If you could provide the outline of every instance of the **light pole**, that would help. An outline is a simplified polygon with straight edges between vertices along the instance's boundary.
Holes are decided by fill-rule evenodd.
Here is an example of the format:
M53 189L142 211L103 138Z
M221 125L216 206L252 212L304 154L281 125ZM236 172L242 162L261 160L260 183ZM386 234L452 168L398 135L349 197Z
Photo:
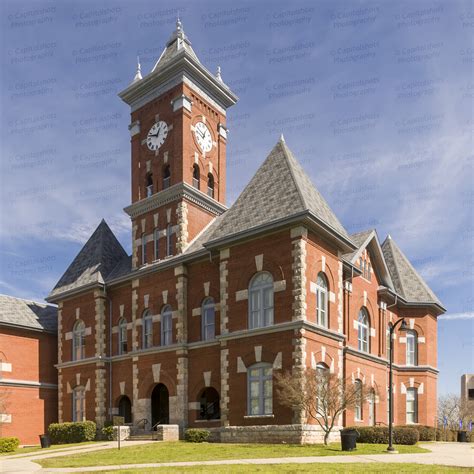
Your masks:
M400 323L400 331L407 331L408 328L404 319L399 319L395 324L389 323L389 344L390 348L389 369L389 445L387 449L388 452L395 452L392 443L393 435L392 431L393 417L393 371L392 367L393 361L393 334L396 328Z

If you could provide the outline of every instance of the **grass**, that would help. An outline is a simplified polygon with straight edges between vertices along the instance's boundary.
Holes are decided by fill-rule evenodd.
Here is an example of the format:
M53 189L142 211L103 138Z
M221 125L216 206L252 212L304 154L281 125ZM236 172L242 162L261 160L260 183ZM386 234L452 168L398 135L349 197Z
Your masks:
M86 442L66 444L53 445L49 448L41 448L41 446L30 446L22 448L19 448L13 452L5 453L0 453L0 456L21 455L25 455L36 452L40 451L44 453L51 452L55 452L62 449L69 449L67 448L86 446L97 443L102 443L104 442L91 441Z
M287 474L312 473L318 471L326 473L358 473L362 474L369 473L446 473L473 472L468 468L449 467L438 465L424 465L409 463L390 463L330 464L297 464L251 465L201 466L184 467L172 468L168 467L160 468L133 470L107 471L101 471L101 474L123 473L130 474L145 474L170 472L175 474L200 473L208 473L211 469L213 474L240 474L255 473L264 474L283 473Z
M328 446L320 445L258 444L228 444L210 443L200 444L181 442L155 442L148 444L122 448L120 451L116 449L100 450L93 452L46 459L36 461L43 467L50 468L100 466L114 465L170 462L267 458L309 456L325 456L359 454L386 454L386 445L376 444L357 444L357 451L349 452L341 451L340 443L333 443ZM424 453L430 451L416 446L400 446L395 447L401 453Z

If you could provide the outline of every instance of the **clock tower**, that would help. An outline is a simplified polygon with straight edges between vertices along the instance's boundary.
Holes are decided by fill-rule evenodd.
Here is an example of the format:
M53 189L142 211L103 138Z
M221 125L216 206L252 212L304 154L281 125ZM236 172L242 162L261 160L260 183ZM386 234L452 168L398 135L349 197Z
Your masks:
M149 74L142 76L139 64L133 82L118 95L131 107L131 122L129 126L131 137L131 205L125 208L132 221L133 237L132 267L138 268L183 252L191 241L217 216L225 211L226 157L226 109L236 103L237 98L222 80L219 68L215 75L209 72L198 59L178 19L175 30L160 57Z

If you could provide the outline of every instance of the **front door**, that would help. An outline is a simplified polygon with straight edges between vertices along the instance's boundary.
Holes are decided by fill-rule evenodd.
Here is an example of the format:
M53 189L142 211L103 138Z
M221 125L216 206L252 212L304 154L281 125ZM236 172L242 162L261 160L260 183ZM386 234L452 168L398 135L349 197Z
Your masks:
M159 384L154 387L152 392L151 399L151 404L152 426L155 426L157 423L162 424L169 424L169 394L168 390L164 384Z

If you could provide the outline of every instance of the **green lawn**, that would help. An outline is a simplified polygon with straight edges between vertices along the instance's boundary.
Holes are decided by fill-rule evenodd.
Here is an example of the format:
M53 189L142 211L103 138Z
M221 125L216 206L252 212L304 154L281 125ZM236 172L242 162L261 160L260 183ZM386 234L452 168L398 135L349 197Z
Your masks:
M75 443L67 444L53 445L49 448L41 448L41 446L34 446L19 448L14 452L6 453L0 453L0 456L21 455L25 455L39 451L46 453L47 452L57 451L62 449L66 449L74 447L88 446L95 443L99 444L104 442L91 441L87 442Z
M323 445L255 444L228 444L210 443L200 444L181 442L153 442L148 444L129 447L123 447L120 451L116 449L101 450L93 452L34 461L48 468L99 466L125 464L215 460L311 456L325 456L351 454L381 454L386 453L386 445L376 444L357 444L358 448L356 452L342 452L339 443L333 443L327 447ZM400 453L423 453L429 451L418 446L395 446Z
M247 465L207 466L200 466L172 468L168 467L162 468L131 470L109 471L101 471L101 474L123 473L130 474L145 474L170 472L174 474L185 473L208 473L212 470L212 474L240 474L255 473L264 474L283 473L287 474L312 473L319 471L326 473L401 473L448 473L471 472L470 468L465 468L449 467L438 465L424 465L408 463L390 463L330 464L290 464L268 465Z

